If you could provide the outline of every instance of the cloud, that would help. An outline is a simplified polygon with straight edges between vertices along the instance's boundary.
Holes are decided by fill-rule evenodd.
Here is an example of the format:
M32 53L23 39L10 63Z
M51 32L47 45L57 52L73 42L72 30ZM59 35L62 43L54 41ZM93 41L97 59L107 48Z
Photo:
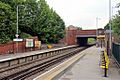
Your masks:
M81 26L84 28L82 29L95 28L96 28L96 17L100 17L102 19L98 22L100 23L99 26L103 28L108 22L109 16L109 0L46 0L47 2L50 6L51 7L58 13L65 22L66 26L70 25ZM114 5L116 3L115 1Z

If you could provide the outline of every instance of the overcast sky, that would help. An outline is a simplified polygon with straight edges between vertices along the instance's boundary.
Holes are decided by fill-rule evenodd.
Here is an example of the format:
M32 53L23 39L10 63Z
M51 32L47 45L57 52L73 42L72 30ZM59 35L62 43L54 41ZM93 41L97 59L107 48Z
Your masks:
M65 22L66 26L72 25L76 26L81 27L84 29L96 29L96 17L100 18L100 20L98 20L98 26L99 28L103 28L108 22L109 16L109 0L46 0L50 7L54 9L61 17ZM111 0L112 2L112 6L115 7L115 6L119 1L120 3L120 0ZM117 12L116 11L116 9L113 9L113 13Z

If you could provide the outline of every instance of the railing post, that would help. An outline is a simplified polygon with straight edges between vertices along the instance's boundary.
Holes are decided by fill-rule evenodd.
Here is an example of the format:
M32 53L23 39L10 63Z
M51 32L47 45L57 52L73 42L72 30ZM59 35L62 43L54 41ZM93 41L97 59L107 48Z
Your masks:
M106 62L105 60L105 64L104 73L104 77L107 77L107 71Z

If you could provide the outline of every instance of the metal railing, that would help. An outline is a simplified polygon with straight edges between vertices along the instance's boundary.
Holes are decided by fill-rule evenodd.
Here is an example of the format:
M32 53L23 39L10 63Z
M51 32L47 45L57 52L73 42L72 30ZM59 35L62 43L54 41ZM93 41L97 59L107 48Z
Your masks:
M100 66L103 70L104 68L104 77L107 77L108 70L109 62L109 58L107 54L106 50L102 51L102 54L100 56Z

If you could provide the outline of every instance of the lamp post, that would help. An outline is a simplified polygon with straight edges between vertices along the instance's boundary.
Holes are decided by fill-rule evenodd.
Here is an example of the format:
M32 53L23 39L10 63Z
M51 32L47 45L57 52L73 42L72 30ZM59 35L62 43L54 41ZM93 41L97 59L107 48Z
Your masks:
M16 32L15 37L16 35L16 43L17 41L16 45L16 49L17 47L16 54L18 51L18 45L19 47L18 42L19 41L21 40L17 37L19 37L19 24L18 26L19 22L19 18L18 13L19 6L18 4L16 9L17 13L17 16L16 14L17 19L16 26ZM24 5L19 5L22 6Z
M17 19L16 26L16 34L15 35L17 40L16 41L16 50L17 48L16 53L18 53L18 40L17 42L18 38L18 35L19 37L18 32L18 4L16 9L17 11L17 16L16 14Z
M110 29L109 38L109 55L111 53L112 41L111 27L112 25L111 24L111 0L109 0L109 31Z
M100 18L96 17L96 38L98 35L98 20L100 20ZM97 38L96 46L98 46L98 40Z
M96 36L98 36L98 20L99 20L101 19L97 17L96 20Z
M19 24L18 26L19 22L19 14L18 16L19 10L19 6L23 6L24 8L24 5L17 5L16 12L17 10L17 16L16 14L17 19L16 26L16 36L15 34L16 38L17 39L18 39L19 33Z
M18 5L17 7L17 21L16 26L17 24L16 29L16 35L15 35L18 40L18 35L19 37L18 32Z
M24 5L17 5L16 11L17 11L17 16L16 14L17 19L16 26L16 35L15 33L16 39L18 39L19 33L19 24L18 26L19 22L19 14L18 16L19 11L18 10L19 10L19 6L23 6L24 8Z

